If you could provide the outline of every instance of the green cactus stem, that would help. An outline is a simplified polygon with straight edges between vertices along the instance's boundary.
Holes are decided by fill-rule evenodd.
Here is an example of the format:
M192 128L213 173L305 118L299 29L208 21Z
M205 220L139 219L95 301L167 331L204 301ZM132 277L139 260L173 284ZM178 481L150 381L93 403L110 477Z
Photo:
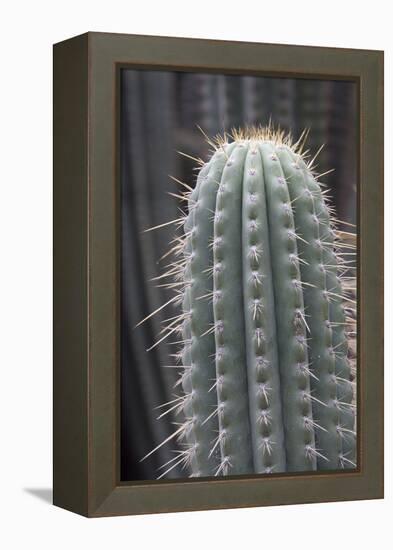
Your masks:
M182 466L196 477L354 468L356 464L355 414L346 329L346 304L349 299L339 278L349 269L345 256L354 245L341 243L326 195L310 162L303 153L304 135L297 143L270 127L235 131L229 136L208 140L214 149L208 163L198 160L201 165L195 189L188 188L185 197L188 207L184 220L175 222L183 227L183 237L175 239L173 251L176 257L166 275L177 294L175 300L182 305L182 313L164 328L164 337L181 333L182 347L178 355L183 367L178 383L184 393L168 406L185 418L173 434L184 446L184 450L167 468Z

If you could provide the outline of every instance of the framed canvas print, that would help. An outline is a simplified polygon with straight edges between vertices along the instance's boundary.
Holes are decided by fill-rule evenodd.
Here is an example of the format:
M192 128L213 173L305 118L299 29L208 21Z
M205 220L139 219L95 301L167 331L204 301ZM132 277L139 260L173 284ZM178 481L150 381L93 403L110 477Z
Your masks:
M54 504L87 516L100 516L378 498L383 497L383 52L99 33L87 33L54 46Z

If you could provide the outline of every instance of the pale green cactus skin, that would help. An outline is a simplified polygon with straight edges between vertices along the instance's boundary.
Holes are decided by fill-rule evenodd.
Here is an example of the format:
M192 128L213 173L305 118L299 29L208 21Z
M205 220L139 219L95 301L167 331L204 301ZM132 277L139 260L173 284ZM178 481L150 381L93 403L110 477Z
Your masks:
M181 328L184 344L180 354L184 369L180 382L184 393L181 406L186 421L180 429L180 438L185 446L183 461L195 477L354 468L356 464L356 438L354 427L353 393L347 351L348 345L345 330L345 315L334 229L322 189L312 171L295 149L284 142L251 138L221 144L200 171L195 188L188 195L188 213L185 219L182 272L183 282Z

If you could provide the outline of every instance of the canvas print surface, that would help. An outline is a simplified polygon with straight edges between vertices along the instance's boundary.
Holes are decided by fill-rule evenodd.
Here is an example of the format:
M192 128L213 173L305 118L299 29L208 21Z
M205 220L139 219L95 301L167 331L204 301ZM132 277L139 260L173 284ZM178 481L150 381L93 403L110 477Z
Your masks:
M356 380L357 264L356 228L358 161L358 111L356 82L346 81L169 71L123 68L120 83L121 285L121 477L122 481L286 474L296 472L325 472L357 468Z

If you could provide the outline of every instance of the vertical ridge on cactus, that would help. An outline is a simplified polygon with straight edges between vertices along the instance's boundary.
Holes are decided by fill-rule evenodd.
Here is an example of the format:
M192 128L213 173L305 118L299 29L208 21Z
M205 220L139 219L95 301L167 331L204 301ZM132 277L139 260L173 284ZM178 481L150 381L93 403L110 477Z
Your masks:
M171 407L185 419L173 433L186 448L168 469L181 465L196 477L354 468L356 464L355 412L348 349L345 303L349 298L343 290L340 278L350 268L340 253L340 232L336 231L331 207L312 167L303 151L306 132L297 143L270 125L266 128L247 128L208 140L213 149L211 159L200 168L195 189L184 192L189 208L182 221L174 220L177 225L183 224L183 236L175 238L172 251L176 258L168 266L167 278L182 309L180 315L165 327L159 342L174 333L181 334L179 358L184 366L178 382L184 393ZM354 246L345 242L341 251L345 255Z
M246 327L247 365L250 421L254 464L255 471L267 473L272 472L278 473L285 471L286 467L278 359L275 306L267 211L266 192L263 177L263 162L257 143L250 144L244 168L243 202L243 296ZM260 452L267 448L270 440L270 452Z

